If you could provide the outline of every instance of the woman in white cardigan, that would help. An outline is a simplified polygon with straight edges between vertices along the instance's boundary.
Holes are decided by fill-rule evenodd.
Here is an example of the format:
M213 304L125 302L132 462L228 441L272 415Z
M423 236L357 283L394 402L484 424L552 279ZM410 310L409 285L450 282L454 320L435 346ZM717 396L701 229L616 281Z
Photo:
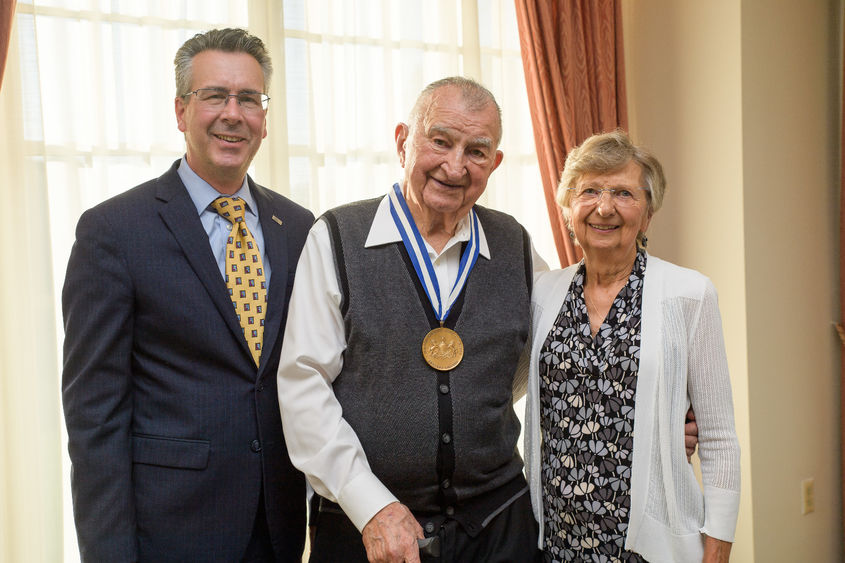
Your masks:
M525 455L533 506L540 525L539 545L546 561L624 561L673 562L728 561L739 505L739 449L734 427L731 391L715 288L705 276L647 255L645 233L652 216L660 207L666 182L659 162L643 148L633 145L624 131L592 136L568 155L557 196L573 238L585 252L582 263L543 274L535 282L532 300L532 342L529 360ZM683 431L685 415L691 404L697 416L703 491L686 457Z

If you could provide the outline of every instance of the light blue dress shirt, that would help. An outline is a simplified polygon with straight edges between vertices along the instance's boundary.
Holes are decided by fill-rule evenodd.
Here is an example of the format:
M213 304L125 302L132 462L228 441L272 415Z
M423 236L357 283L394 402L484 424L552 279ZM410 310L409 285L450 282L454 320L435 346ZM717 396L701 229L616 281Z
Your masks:
M211 205L214 200L225 195L220 193L193 171L184 156L178 169L178 173L189 194L191 199L195 205L204 229L208 236L210 245L221 274L225 278L226 246L232 224L218 213ZM230 197L240 198L246 203L245 220L261 254L265 279L268 288L270 282L271 268L264 251L264 241L263 232L258 215L258 207L250 191L245 176L241 188Z

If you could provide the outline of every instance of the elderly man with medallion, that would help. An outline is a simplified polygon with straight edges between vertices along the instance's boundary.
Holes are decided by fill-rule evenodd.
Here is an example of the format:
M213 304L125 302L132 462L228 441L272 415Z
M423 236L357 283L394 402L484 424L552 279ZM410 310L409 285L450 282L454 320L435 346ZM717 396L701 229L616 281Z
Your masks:
M498 147L502 132L500 110L489 91L469 78L445 78L423 89L407 122L395 128L395 141L404 176L384 197L350 204L327 212L310 231L298 267L279 370L278 393L290 457L322 497L311 561L418 561L428 553L462 561L534 561L537 533L517 445L520 425L512 407L514 374L529 331L529 301L534 267L547 268L541 259L534 264L528 233L510 216L475 205L503 156Z

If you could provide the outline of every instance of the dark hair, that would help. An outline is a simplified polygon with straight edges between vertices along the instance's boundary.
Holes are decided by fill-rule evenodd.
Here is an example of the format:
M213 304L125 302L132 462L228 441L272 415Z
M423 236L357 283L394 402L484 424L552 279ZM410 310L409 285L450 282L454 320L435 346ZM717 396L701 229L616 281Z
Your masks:
M214 29L195 35L184 43L178 50L174 58L176 90L177 97L185 96L190 90L192 82L192 68L193 58L198 54L207 50L216 50L233 53L245 53L254 57L261 66L264 78L264 88L266 93L272 74L272 63L268 52L263 42L257 37L242 29L232 28Z

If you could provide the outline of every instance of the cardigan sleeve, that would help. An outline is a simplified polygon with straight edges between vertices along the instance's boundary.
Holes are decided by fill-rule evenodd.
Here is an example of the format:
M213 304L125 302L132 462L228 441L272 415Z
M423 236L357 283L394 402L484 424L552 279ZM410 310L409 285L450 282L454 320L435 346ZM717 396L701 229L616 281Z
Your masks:
M725 541L733 542L739 506L740 490L740 452L734 424L732 395L716 289L709 280L705 280L702 295L689 334L688 391L699 429L699 450L703 487L705 518L701 533Z

